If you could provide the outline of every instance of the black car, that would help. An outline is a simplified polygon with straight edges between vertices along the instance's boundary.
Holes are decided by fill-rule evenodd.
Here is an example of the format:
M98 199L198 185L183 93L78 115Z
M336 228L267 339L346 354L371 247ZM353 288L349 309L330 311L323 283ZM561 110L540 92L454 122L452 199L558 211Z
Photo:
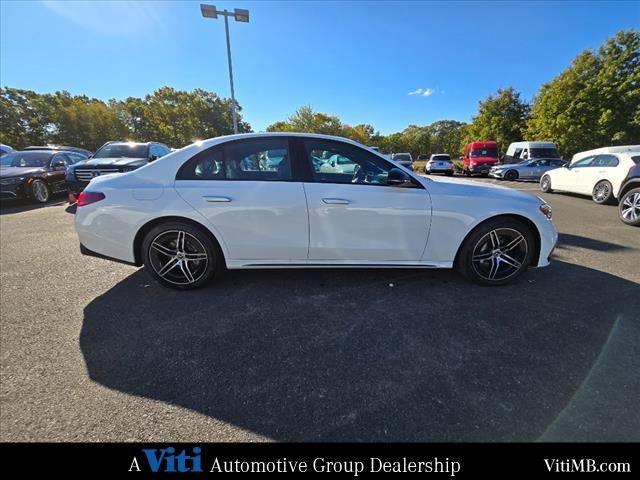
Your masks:
M78 153L83 155L85 158L91 156L93 152L89 150L77 147L69 146L47 145L45 146L29 146L24 148L23 151L36 150L65 150L65 151Z
M48 201L52 194L63 192L67 190L65 175L67 167L86 158L86 155L73 151L53 149L45 150L27 150L12 152L0 157L0 199L30 199L43 204Z
M102 175L132 171L169 153L171 149L162 143L154 142L138 143L134 142L112 141L106 143L91 156L84 161L75 164L67 169L66 178L70 193L70 201L72 196L76 197L88 184L92 178Z
M619 217L622 222L628 225L635 226L640 226L640 155L631 158L637 164L631 168L627 176L623 182L618 195L619 200Z

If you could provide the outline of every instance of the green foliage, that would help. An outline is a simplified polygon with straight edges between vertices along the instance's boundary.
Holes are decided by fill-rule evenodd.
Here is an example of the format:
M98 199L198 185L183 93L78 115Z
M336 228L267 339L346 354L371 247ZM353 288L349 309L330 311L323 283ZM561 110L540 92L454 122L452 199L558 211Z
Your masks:
M214 93L199 89L191 91L181 91L168 87L164 87L143 98L130 97L122 101L111 100L107 103L100 100L83 96L74 96L64 91L51 94L39 94L35 92L7 87L0 89L0 141L16 148L51 143L77 146L95 150L108 140L121 139L140 141L159 141L175 147L181 147L195 140L233 133L231 106L231 100L220 97ZM250 132L250 125L240 119L238 123L240 132Z
M604 43L597 52L587 51L580 53L568 68L551 81L543 85L533 101L527 132L530 138L556 141L562 153L570 157L576 152L602 146L640 143L640 33L636 30L626 31L622 30Z
M528 104L520 99L520 94L511 87L499 89L495 95L480 101L478 114L474 117L472 122L469 126L464 144L472 141L493 140L498 143L498 147L503 155L510 143L523 140L529 109Z

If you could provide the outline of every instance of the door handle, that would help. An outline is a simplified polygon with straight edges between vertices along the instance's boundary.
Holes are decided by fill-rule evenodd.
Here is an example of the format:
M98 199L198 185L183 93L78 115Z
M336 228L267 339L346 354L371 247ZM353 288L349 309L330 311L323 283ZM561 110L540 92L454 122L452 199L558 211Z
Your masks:
M326 204L348 204L352 203L350 201L346 199L336 198L323 198L322 201Z
M231 198L223 196L203 196L204 199L208 202L221 202L225 203L227 202L231 202L232 200Z

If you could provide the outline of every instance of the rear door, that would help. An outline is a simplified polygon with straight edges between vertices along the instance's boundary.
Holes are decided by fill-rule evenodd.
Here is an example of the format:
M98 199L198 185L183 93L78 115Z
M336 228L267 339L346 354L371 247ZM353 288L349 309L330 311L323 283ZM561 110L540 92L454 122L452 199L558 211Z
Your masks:
M589 184L590 188L588 193L590 194L597 183L602 180L607 180L614 186L614 193L618 190L615 186L620 184L626 175L627 172L618 168L620 162L616 155L608 154L603 154L597 156L590 166L589 169Z
M228 142L199 153L182 166L177 175L175 187L181 197L204 216L221 236L232 260L283 262L307 261L309 238L307 207L302 182L294 180L290 151L289 139L281 137L260 137Z
M386 182L389 170L397 167L374 154L351 144L332 140L310 138L303 140L302 154L310 171L310 178L304 185L309 211L309 232L310 236L309 261L376 263L414 261L420 260L424 251L429 231L431 211L430 199L425 189L417 183L413 188L388 186ZM352 165L339 172L324 168L319 159L330 159L335 155L348 160Z

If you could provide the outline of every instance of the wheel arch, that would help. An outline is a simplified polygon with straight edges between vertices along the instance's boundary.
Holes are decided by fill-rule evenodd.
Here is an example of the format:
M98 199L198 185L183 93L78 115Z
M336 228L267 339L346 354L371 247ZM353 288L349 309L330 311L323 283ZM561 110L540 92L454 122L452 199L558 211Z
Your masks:
M622 198L626 193L635 188L640 188L640 178L636 178L638 179L632 179L622 186L618 194L619 198Z
M540 232L534 222L528 218L522 215L513 213L507 213L503 214L500 214L489 217L481 221L468 231L461 242L457 250L454 261L454 266L458 264L458 263L462 248L468 238L478 229L488 222L498 219L511 219L519 221L525 224L531 231L534 237L534 247L532 257L531 266L537 266L539 262L540 251L541 247L541 237Z
M158 217L149 221L140 227L135 235L133 245L134 261L137 266L141 266L143 264L142 257L142 243L145 237L150 230L161 223L170 222L181 222L189 224L200 229L207 234L217 247L226 268L226 258L220 242L216 236L206 225L191 218L180 216L171 215L169 216Z

